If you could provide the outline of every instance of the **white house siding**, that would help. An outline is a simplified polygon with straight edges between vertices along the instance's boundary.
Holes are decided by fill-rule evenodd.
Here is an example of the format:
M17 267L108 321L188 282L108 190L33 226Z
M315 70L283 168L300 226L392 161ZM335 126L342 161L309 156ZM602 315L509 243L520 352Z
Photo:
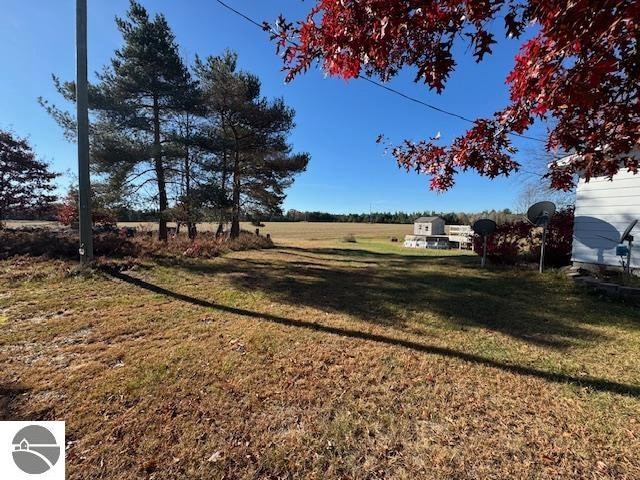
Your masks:
M428 222L414 222L414 235L440 235L444 234L445 221L439 218Z
M621 235L632 220L636 219L640 220L640 174L634 175L624 170L613 177L612 181L602 178L592 178L588 183L581 179L577 188L574 234L572 260L581 263L620 267L620 258L616 256L616 246ZM637 225L632 232L635 238L632 261L632 268L640 269L640 225Z

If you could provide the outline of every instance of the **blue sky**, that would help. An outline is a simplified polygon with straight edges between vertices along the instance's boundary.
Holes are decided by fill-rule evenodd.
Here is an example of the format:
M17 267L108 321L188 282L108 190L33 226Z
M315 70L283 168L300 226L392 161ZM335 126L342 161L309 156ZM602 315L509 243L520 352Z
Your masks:
M282 96L297 112L297 127L291 139L297 151L308 151L312 158L307 172L299 176L288 193L285 208L336 212L387 211L477 211L494 208L513 208L523 180L523 174L491 181L470 173L460 175L453 189L443 194L428 191L428 178L399 170L394 162L374 140L381 132L396 143L405 138L418 140L441 132L444 143L463 132L467 124L412 103L364 82L327 78L318 70L313 70L289 84L284 83L282 65L265 33L210 0L142 0L150 12L164 12L187 59L221 53L226 47L238 51L240 67L259 75L263 83L263 92L267 97ZM75 0L3 0L3 14L0 18L0 55L4 65L0 80L0 128L9 128L19 135L28 137L41 157L50 162L56 171L71 173L63 182L68 182L76 169L75 146L65 141L62 132L37 103L38 96L61 103L52 85L51 73L70 80L75 76L74 59ZM441 95L413 83L410 70L393 80L389 85L423 100L469 117L489 115L505 105L509 96L504 81L520 42L503 40L490 58L478 65L463 48L458 56L459 66ZM94 72L106 64L121 41L113 19L127 11L128 0L89 0L89 71ZM227 0L233 6L255 18L274 20L280 12L293 19L302 17L311 4L297 0ZM526 166L527 156L541 145L520 139L514 143L521 148L519 159Z

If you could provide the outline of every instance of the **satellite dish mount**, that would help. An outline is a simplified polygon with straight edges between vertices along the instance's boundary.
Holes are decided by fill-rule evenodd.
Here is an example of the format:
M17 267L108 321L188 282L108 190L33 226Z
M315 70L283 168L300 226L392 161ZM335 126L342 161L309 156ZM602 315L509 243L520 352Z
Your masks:
M481 261L481 268L484 268L486 264L487 248L487 239L489 235L493 233L496 229L497 225L493 220L487 219L480 219L473 224L472 229L475 233L483 237L483 253Z
M634 237L631 234L631 232L638 222L637 218L631 222L627 227L621 236L619 240L619 245L616 249L616 253L620 256L622 260L622 264L624 272L631 276L631 256ZM625 241L629 244L626 246L623 245ZM626 255L626 264L624 258Z
M534 225L543 228L540 257L539 266L539 271L541 274L544 270L544 265L546 241L547 232L549 221L556 211L556 207L553 202L543 201L535 204L530 207L527 213L528 220Z

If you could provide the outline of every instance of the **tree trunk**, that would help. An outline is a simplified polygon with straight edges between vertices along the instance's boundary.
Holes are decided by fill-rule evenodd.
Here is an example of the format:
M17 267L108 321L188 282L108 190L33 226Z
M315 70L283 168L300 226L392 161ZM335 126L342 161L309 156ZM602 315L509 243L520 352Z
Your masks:
M153 97L153 117L154 139L153 149L154 165L157 179L158 189L158 203L160 212L159 227L159 240L166 242L168 239L168 235L166 213L168 206L168 201L166 187L166 183L164 167L162 160L161 142L160 135L160 111L157 97Z
M234 130L235 148L234 156L233 175L232 206L231 232L230 233L231 238L238 238L240 234L240 187L241 183L240 162L239 145L237 136Z
M228 175L228 154L226 144L226 142L223 151L223 160L220 184L220 191L226 200L226 190ZM219 217L218 226L216 232L216 237L220 237L224 232L224 226L226 205L226 201L219 208ZM226 140L226 128L225 117L223 113L222 118L222 130Z
M191 164L190 159L190 151L189 147L190 135L190 130L189 113L186 116L185 132L186 142L184 164L184 172L186 205L185 205L187 220L186 224L188 236L192 241L196 238L197 232L196 224L193 221L193 207L192 203L193 201L191 193L191 183L190 168Z
M225 147L223 154L223 165L221 178L220 185L220 190L226 198L226 191L225 191L227 183L227 152ZM222 235L224 231L224 227L225 213L226 205L221 205L219 211L219 220L218 227L216 233L216 238Z

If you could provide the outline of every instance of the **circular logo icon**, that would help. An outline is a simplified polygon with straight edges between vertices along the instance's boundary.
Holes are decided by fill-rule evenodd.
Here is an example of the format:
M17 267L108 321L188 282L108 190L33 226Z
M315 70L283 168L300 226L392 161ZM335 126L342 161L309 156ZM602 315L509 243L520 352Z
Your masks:
M53 434L47 428L37 425L30 425L23 428L14 436L12 445L13 449L12 453L15 464L24 472L30 474L41 474L46 472L54 466L60 457L60 447L57 443Z

